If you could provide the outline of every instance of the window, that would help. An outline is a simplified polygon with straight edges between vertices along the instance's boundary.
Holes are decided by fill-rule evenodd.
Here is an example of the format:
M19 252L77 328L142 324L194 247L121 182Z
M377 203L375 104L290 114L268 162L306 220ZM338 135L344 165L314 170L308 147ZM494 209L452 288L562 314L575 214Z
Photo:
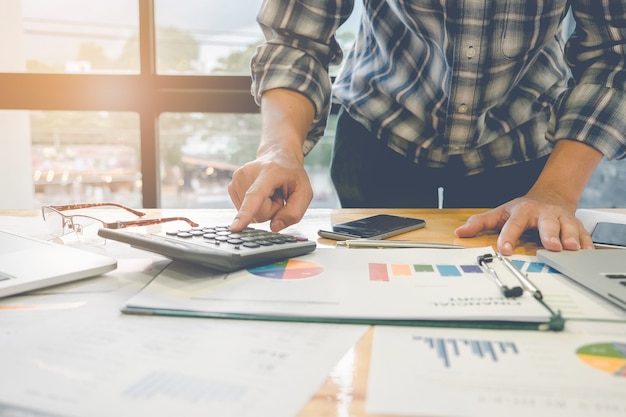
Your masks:
M231 207L226 188L231 171L254 156L259 136L258 108L250 95L249 61L255 48L263 39L255 18L262 0L241 0L231 3L215 0L115 0L94 3L81 0L4 0L0 5L0 48L11 53L0 55L0 83L5 87L0 99L0 125L8 135L0 144L0 189L12 198L3 200L4 208L31 208L42 204L104 199L129 202L142 207ZM328 175L333 127L329 126L329 134L307 158L306 162L316 194L313 206L336 207L337 203ZM347 45L353 41L358 21L354 16L344 27L339 39ZM77 169L100 169L98 181Z
M125 112L47 111L33 111L29 112L32 143L32 177L37 205L52 204L64 204L68 202L111 201L141 207L140 189L141 185L139 130L139 120L136 113Z
M225 188L232 170L254 156L259 136L258 108L250 95L249 60L263 36L254 19L262 0L239 0L232 2L217 0L109 0L105 2L87 2L83 0L2 0L0 4L0 64L0 124L3 134L0 144L0 191L7 197L2 200L2 208L34 208L41 204L105 199L128 202L140 207L232 207ZM316 193L311 207L337 207L338 203L329 178L329 166L335 119L331 117L326 135L305 161ZM602 164L584 195L581 205L625 207L623 193L606 193L626 171L623 161ZM354 40L359 20L361 2L356 2L354 15L342 28L337 38L346 50Z
M211 113L163 113L159 119L161 182L160 194L163 208L199 208L203 207L222 208L233 207L226 189L235 169L255 157L260 133L261 122L259 114ZM333 142L332 134L336 120L336 116L331 116L327 132L332 132L322 138L315 148L305 157L305 166L315 193L311 207L338 207L338 200L330 179L329 172L330 158Z
M249 76L249 61L256 46L262 42L263 35L255 20L258 11L261 5L261 0L246 0L229 3L222 0L156 0L155 4L157 73L162 74L191 75L234 75Z
M14 31L22 40L25 59L25 72L46 73L139 73L139 50L138 46L139 20L139 9L136 1L120 0L109 0L102 2L87 2L83 0L7 0L11 4L21 4L21 13L16 15ZM22 26L18 27L21 20Z

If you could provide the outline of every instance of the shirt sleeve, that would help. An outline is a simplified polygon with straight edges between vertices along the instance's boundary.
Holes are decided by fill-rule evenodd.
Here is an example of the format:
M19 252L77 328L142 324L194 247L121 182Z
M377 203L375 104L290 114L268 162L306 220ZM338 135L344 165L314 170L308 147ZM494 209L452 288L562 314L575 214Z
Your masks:
M580 141L589 144L603 153L607 159L624 159L626 155L626 0L576 0L571 2L576 25L574 34L567 43L566 52L575 82L560 98L554 109L555 113L548 134L551 140L567 139Z
M315 110L315 119L307 138L303 151L307 154L323 134L330 108L331 84L329 73L329 64L339 64L343 57L342 51L335 38L335 33L339 26L347 20L353 10L354 0L264 0L256 20L263 30L266 42L258 47L251 64L252 85L251 90L256 102L260 105L262 93L271 89L284 88L301 93L313 103Z

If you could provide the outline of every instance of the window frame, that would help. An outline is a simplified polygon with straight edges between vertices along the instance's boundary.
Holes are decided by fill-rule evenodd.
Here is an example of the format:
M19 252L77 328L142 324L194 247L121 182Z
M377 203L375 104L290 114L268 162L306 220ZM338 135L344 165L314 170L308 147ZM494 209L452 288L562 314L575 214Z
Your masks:
M0 110L125 111L138 113L140 122L140 159L142 182L142 208L161 208L160 187L158 120L161 113L171 112L244 113L258 113L259 109L250 92L251 81L250 76L196 76L158 75L156 65L156 30L154 0L139 0L139 27L140 69L139 74L50 74L28 73L0 73L0 83L3 87L3 92L0 96Z

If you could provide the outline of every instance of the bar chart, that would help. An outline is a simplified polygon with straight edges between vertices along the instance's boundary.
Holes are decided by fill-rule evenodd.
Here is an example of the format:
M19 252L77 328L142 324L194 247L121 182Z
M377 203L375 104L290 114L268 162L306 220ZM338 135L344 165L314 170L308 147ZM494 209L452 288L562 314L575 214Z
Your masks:
M503 354L509 356L519 354L518 348L514 342L508 341L498 341L458 338L447 338L419 336L415 335L412 340L426 345L435 353L437 358L443 363L444 367L449 368L453 366L453 362L455 358L461 360L467 356L487 360L491 362L498 362Z

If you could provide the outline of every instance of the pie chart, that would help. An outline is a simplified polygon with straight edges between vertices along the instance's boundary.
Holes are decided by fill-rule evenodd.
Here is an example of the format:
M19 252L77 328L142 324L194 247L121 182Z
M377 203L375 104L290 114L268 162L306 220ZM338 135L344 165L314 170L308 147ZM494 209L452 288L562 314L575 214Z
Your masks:
M292 259L286 260L267 265L248 269L248 272L254 275L265 278L290 280L310 278L321 273L323 270L322 266L316 263Z
M580 347L576 353L579 358L588 365L599 370L618 376L626 377L626 343L612 343L608 342L606 343L591 344Z

